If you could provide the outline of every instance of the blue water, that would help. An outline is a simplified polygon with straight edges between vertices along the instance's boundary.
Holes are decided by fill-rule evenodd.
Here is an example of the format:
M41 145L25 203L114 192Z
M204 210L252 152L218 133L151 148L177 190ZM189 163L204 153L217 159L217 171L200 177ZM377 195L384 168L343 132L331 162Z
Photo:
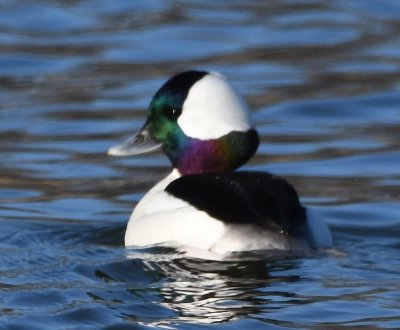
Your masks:
M396 0L215 1L90 1L2 0L0 7L0 329L212 329L365 329L400 328L400 2ZM249 102L262 142L257 155L245 167L269 171L287 178L298 190L304 204L319 211L332 228L337 254L243 253L223 261L201 260L184 257L168 248L125 249L123 244L124 229L132 209L143 193L170 171L168 161L161 153L128 159L114 159L106 155L107 149L131 134L142 125L150 97L171 74L191 68L217 70L224 73Z

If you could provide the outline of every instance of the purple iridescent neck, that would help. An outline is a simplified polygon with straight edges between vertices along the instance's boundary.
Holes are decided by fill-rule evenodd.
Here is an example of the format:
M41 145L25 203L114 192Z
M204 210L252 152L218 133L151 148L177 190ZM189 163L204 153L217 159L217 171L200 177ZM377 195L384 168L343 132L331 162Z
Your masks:
M174 167L178 169L181 174L185 175L207 173L217 173L233 171L243 164L254 154L257 149L259 141L257 132L253 129L245 132L234 131L217 139L203 140L186 137L181 137L180 141L171 149L166 151Z

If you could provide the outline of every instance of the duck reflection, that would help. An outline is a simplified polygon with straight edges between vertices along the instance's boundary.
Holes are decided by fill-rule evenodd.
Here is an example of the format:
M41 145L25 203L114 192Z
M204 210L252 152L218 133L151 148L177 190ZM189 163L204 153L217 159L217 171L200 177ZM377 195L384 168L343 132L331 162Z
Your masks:
M142 259L147 270L160 284L159 293L161 299L159 304L175 312L175 317L168 320L170 324L176 322L213 323L221 323L240 318L249 314L256 315L265 312L267 301L265 289L272 283L298 281L300 277L290 272L290 276L284 270L292 270L298 267L298 259L293 254L288 257L287 253L274 254L257 252L236 255L224 260L209 260L183 257L176 253L171 259L171 254L149 254ZM135 259L139 257L137 250L130 250L129 258Z

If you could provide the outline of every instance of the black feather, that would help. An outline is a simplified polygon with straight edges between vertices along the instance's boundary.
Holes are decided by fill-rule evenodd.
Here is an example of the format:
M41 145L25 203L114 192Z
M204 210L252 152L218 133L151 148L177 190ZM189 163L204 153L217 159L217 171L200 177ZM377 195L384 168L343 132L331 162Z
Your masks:
M183 176L172 182L166 187L165 191L174 196L184 200L195 207L206 212L211 216L227 223L236 224L247 224L259 226L265 229L292 234L296 232L297 227L306 221L305 209L301 205L297 194L293 187L285 180L268 173L241 171L237 172L214 174L203 174Z

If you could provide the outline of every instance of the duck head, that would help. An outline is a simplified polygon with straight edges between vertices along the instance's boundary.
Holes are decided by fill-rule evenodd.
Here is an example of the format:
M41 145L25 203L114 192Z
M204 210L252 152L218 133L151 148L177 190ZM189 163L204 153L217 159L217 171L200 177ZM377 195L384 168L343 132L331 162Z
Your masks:
M187 71L174 76L163 85L154 96L149 106L147 119L142 129L135 135L121 144L110 149L108 154L118 156L136 155L162 149L170 160L172 164L182 175L208 173L225 172L234 170L242 165L255 153L259 142L257 132L253 129L249 119L249 111L244 101L240 98L222 75L203 71Z

